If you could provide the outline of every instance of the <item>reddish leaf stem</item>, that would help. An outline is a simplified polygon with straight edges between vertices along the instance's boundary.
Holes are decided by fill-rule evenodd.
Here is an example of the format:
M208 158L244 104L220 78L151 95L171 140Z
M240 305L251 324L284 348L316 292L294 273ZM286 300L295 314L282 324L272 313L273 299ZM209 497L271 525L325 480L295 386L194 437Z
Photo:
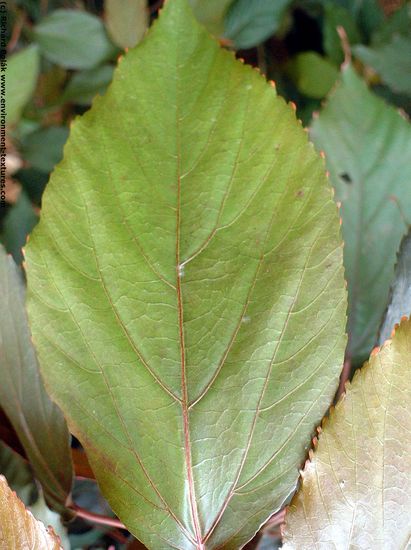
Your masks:
M95 524L104 525L117 528L127 530L124 524L118 519L105 516L91 512L75 504L71 504L70 508L75 511L77 516L90 522Z

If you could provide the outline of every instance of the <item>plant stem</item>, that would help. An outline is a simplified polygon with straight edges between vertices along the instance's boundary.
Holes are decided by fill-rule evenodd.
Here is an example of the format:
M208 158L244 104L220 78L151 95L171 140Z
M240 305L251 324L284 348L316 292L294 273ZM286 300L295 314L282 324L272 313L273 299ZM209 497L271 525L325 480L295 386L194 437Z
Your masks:
M69 507L75 511L76 515L92 523L109 526L121 529L128 530L121 521L115 518L113 518L94 513L82 508L74 503Z

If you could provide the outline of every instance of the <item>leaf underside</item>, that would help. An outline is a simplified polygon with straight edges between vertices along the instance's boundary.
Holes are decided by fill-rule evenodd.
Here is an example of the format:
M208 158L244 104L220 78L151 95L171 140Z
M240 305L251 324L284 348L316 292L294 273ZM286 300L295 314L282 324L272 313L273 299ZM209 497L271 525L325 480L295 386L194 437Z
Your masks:
M72 485L72 469L70 449L70 436L62 413L46 393L40 373L36 355L32 342L24 304L25 292L21 274L11 258L0 246L0 380L0 403L16 432L29 460L35 476L42 485L48 505L60 512L68 513L65 506Z
M63 161L54 172L44 197L41 221L26 248L32 328L48 389L66 413L71 429L84 445L103 492L127 527L150 548L237 548L246 542L295 486L307 439L327 408L337 385L344 349L345 298L338 221L322 165L291 110L257 72L235 60L196 23L185 0L169 2L147 38L124 57L104 98L98 98L89 112L73 125Z
M0 547L9 550L20 550L28 548L31 550L62 550L60 544L59 539L51 529L46 529L43 524L35 519L31 512L27 511L23 503L9 487L4 476L0 476Z
M381 350L371 356L369 363L357 372L351 385L347 386L347 392L323 426L317 449L302 474L302 485L287 512L283 550L294 550L310 548L343 550L349 548L399 550L407 550L411 541L411 436L411 321L403 321L396 331L392 341L388 341Z
M396 255L402 237L406 231L406 220L411 220L411 195L410 191L411 171L411 126L398 113L370 91L351 66L343 68L340 83L313 124L311 134L317 147L324 150L333 185L336 191L336 200L341 202L342 230L344 241L344 262L348 287L348 354L356 364L361 364L369 355L376 342L378 330L389 296L389 289L393 278Z
M389 303L382 322L379 332L378 341L378 345L382 345L390 336L396 324L400 323L403 316L408 317L411 313L411 230L409 230L406 236L402 239L400 248L398 252L394 280L391 286Z

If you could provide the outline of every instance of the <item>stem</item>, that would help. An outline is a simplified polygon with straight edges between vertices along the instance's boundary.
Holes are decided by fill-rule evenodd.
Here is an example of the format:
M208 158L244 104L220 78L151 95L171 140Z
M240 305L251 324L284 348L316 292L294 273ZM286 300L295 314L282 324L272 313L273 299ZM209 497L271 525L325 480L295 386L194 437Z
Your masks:
M76 515L90 522L95 524L104 525L117 528L127 530L127 529L121 521L115 518L113 518L94 513L82 508L75 504L71 504L70 508L75 511Z

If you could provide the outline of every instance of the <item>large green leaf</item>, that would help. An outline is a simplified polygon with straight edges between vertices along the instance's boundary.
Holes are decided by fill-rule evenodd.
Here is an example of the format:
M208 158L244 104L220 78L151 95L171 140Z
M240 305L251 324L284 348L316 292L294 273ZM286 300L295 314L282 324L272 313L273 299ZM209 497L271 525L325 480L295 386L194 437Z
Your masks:
M7 81L5 91L6 95L5 97L7 113L7 124L11 125L15 124L19 121L22 111L34 92L39 72L39 55L37 46L30 46L11 56L8 61L6 77Z
M0 251L0 323L0 403L17 433L32 466L35 475L42 484L48 503L58 511L64 510L66 500L71 490L72 472L68 431L60 410L50 400L43 386L34 349L32 344L24 307L24 290L21 275L14 263L1 246Z
M20 550L24 549L37 550L62 550L59 540L51 528L47 529L40 521L36 520L30 512L26 510L24 505L18 498L15 493L11 491L4 476L0 475L0 548L10 550Z
M302 474L302 486L287 512L284 550L316 548L341 550L349 548L368 549L407 550L411 539L411 376L411 321L401 323L394 336L378 353L373 353L369 362L357 372L352 383L324 425L320 434L318 446Z
M378 338L379 345L382 345L390 336L396 324L398 324L403 316L411 316L411 231L406 235L402 240L398 254L397 263L395 269L395 276L390 291L390 300L381 325Z
M393 276L396 253L406 226L401 217L401 211L411 220L411 194L410 190L411 174L411 126L396 111L370 92L352 68L348 66L342 71L342 81L312 127L312 136L318 148L325 151L327 163L336 192L336 199L342 203L343 236L345 241L344 258L349 296L349 315L348 324L349 342L348 353L356 363L362 362L369 354L375 343L380 322L388 301L389 289Z
M341 366L344 344L345 303L338 221L322 166L293 112L257 72L235 60L232 53L222 50L195 21L185 0L170 1L146 40L124 57L105 96L96 99L91 110L75 123L65 149L65 159L54 172L44 196L42 218L27 247L32 328L48 388L67 415L71 429L83 443L103 491L118 515L138 538L152 548L239 548L283 501L295 484L307 439L332 399Z

